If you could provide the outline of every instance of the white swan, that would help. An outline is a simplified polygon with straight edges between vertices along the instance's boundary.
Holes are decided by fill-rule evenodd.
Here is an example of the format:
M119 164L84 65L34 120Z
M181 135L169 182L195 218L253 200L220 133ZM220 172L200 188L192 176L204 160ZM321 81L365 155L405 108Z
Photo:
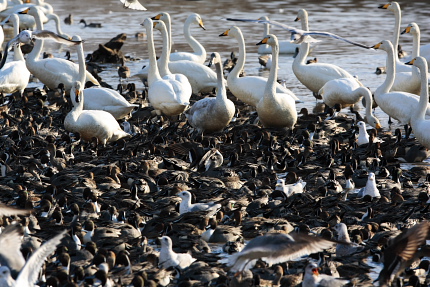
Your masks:
M127 8L135 10L144 10L142 11L148 10L137 0L120 0L123 4L124 8Z
M226 89L223 79L224 79L222 68L221 58L218 53L213 53L211 56L211 60L215 65L218 78L218 85L216 97L207 97L196 102L190 109L185 112L188 122L201 133L206 132L215 132L220 131L228 125L233 117L235 112L235 107L233 102L227 98Z
M422 56L426 59L428 64L429 64L430 60L430 44L422 45L420 43L421 36L420 33L420 29L418 25L414 22L412 22L406 27L404 31L401 32L401 34L410 33L413 35L413 42L412 57L409 59L412 59L418 56Z
M397 91L390 92L392 86L394 82L394 78L396 74L395 55L395 51L392 43L388 40L384 40L372 47L375 49L381 49L387 52L387 58L386 63L387 73L385 81L378 87L374 93L374 98L379 107L388 115L398 120L401 124L406 125L410 123L412 112L417 109L418 105L419 97L415 94ZM430 109L427 107L427 114L430 115Z
M410 62L414 65L419 68L421 76L421 91L420 98L418 106L415 110L412 110L411 125L414 135L420 144L424 145L426 148L430 148L430 120L425 119L426 112L428 111L429 96L428 87L428 74L425 72L429 70L428 69L427 60L420 56L415 58Z
M272 67L270 70L269 78L266 84L263 97L261 98L256 107L259 119L264 127L286 127L292 129L297 121L297 113L294 99L291 97L286 97L282 94L278 94L275 87L277 76L277 70L279 58L279 47L277 38L274 34L269 34L261 41L256 45L265 44L270 45L272 50Z
M84 110L101 110L106 111L113 115L115 119L121 119L130 114L132 110L139 106L135 104L130 104L123 96L116 91L111 89L98 86L85 89L83 91L84 102L83 107ZM78 54L78 65L81 66L81 65L85 67L85 58L82 44L77 46ZM79 69L79 81L82 83L85 79L86 68L82 69Z
M163 40L162 54L161 55L158 62L160 75L163 77L170 74L183 75L188 79L188 81L192 88L192 93L197 94L200 92L210 92L217 87L217 75L212 69L205 65L186 60L180 60L171 62L168 60L170 55L168 38L166 26L161 20L159 23L156 23L155 28L161 31ZM149 62L149 67L152 65Z
M357 104L364 96L366 103L366 122L375 128L379 129L382 127L378 119L373 115L372 108L372 100L373 102L371 91L367 88L363 86L359 80L353 77L354 78L344 78L334 79L327 82L320 90L318 94L321 95L324 102L328 107L332 107L336 104L340 104L342 107L346 107L351 106Z
M37 7L41 11L42 15L41 19L44 24L50 20L44 15L54 13L53 7L50 4L46 3L42 0L39 0L34 3L26 3L12 6L6 10L0 11L0 18L6 18L10 15L19 13L20 21L20 29L34 29L36 25L35 19L27 14L28 8L33 7Z
M64 121L64 126L67 131L72 132L79 132L83 140L90 141L93 137L97 138L100 143L104 145L108 142L113 142L125 137L129 137L130 135L122 130L115 118L108 112L100 110L83 110L83 96L82 92L83 88L80 81L75 81L72 86L71 92L70 93L73 106L72 110L67 115Z
M191 34L190 30L192 24L196 24L204 30L206 30L203 24L201 16L197 13L193 13L187 17L183 28L184 36L186 41L192 49L194 53L186 52L172 52L170 55L170 61L184 60L188 60L203 64L205 63L207 57L206 50L201 43L196 40ZM167 23L171 23L170 16L168 13L164 12L157 15L155 19L165 22L165 23L168 28ZM169 36L171 40L171 30L168 30ZM170 43L170 47L172 46Z
M79 75L79 65L68 60L57 58L52 58L38 59L43 48L43 40L36 40L33 50L28 54L26 62L28 70L37 78L48 87L51 89L57 88L60 83L63 83L66 91L70 91L72 84ZM36 26L38 30L43 30L43 25L40 16L41 14L39 10L35 5L29 8L29 15L35 16L36 22ZM99 85L98 81L86 70L86 81L90 81L97 85Z
M3 45L4 39L4 33L3 26L0 26L0 50L1 50Z
M28 84L30 76L30 73L26 66L25 60L20 47L20 42L14 44L14 60L7 63L3 65L6 60L7 54L5 54L0 65L0 92L5 93L13 93L19 91L21 96ZM12 14L10 19L13 24L14 30L14 36L17 36L19 31L19 18L16 14Z
M239 76L244 67L246 56L245 42L241 31L238 26L233 26L218 36L229 36L234 38L238 41L239 49L239 56L237 62L232 71L228 74L227 83L229 89L233 95L245 103L255 107L263 96L266 84L268 79L258 76L249 76L241 77ZM276 93L285 94L285 97L291 97L297 102L301 102L294 94L292 91L278 83L276 83Z
M280 40L278 41L279 45L279 53L282 54L294 54L296 50L296 48L300 45L290 42L292 41L286 40ZM271 52L271 48L270 46L266 44L267 45L260 45L258 48L258 53L261 54L270 54ZM264 32L263 36L270 34L270 24L268 23L264 23ZM259 18L260 20L264 20L268 21L270 19L266 16L264 16Z
M148 100L155 109L168 116L178 115L182 113L189 104L189 100L191 96L190 86L183 83L183 80L177 80L177 78L183 78L182 75L167 75L161 78L158 67L155 55L155 51L153 39L153 22L150 18L146 18L143 24L146 29L148 44L148 51L150 64L150 68L148 76L148 82L149 86L148 93ZM163 49L167 49L169 43L165 43ZM162 26L166 27L163 22Z

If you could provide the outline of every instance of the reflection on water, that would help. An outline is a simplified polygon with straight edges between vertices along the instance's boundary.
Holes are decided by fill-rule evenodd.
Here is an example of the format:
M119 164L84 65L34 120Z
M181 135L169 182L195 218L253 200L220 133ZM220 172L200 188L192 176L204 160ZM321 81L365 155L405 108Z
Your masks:
M147 64L147 49L145 37L135 37L136 34L145 31L141 25L145 17L155 16L158 12L165 11L172 15L173 50L190 51L183 37L183 24L187 16L192 12L199 13L203 19L206 31L196 27L191 29L194 37L204 45L209 55L213 51L218 51L225 60L232 51L238 52L237 42L232 38L217 36L235 24L242 29L247 45L247 57L245 69L247 75L267 75L268 71L260 71L256 43L263 38L263 26L259 24L225 21L224 17L249 18L258 18L266 14L271 19L299 28L299 23L294 22L298 10L302 8L308 10L310 29L329 31L368 45L373 45L384 39L393 39L394 15L391 11L376 8L381 4L385 4L385 1L356 1L352 0L312 1L258 1L254 0L222 1L209 0L197 1L149 1L144 4L148 11L137 11L124 9L119 0L48 0L62 20L72 13L73 25L66 25L62 21L62 31L70 35L79 34L85 41L86 54L93 51L119 33L127 33L128 39L121 50L135 61L126 62L134 74ZM368 50L330 39L319 37L320 41L314 48L310 57L317 57L319 62L333 63L358 76L362 83L373 91L383 82L385 75L375 75L376 66L385 66L385 52ZM421 27L421 44L430 43L429 35L426 30L430 23L428 1L398 1L402 9L402 17L401 27L405 28L412 20ZM298 110L302 107L313 109L316 104L315 98L295 77L291 68L293 59L291 55L281 55L278 76L304 103L296 105ZM114 87L118 82L115 66L109 65L100 75ZM410 53L412 48L412 36L408 34L400 36L400 43L404 49ZM66 47L50 44L46 47L58 57L64 57ZM88 22L97 22L102 24L101 28L85 28L79 19L84 19ZM270 31L282 39L290 37L286 31L273 27ZM378 107L376 113L384 127L388 128L387 117ZM158 32L155 36L156 50L161 53L161 36ZM136 83L138 88L143 88L143 84L136 78L132 78ZM54 23L47 23L45 28L54 30ZM76 59L76 54L72 54L72 58Z

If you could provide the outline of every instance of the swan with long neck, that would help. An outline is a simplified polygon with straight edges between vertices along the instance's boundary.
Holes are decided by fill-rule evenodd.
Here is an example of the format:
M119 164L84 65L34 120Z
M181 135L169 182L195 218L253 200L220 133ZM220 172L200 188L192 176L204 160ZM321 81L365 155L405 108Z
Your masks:
M277 70L279 59L279 47L277 38L274 34L269 34L261 41L256 45L265 44L270 45L272 50L272 63L273 65L270 70L269 78L266 84L263 97L261 98L256 107L259 119L264 127L273 127L277 128L286 127L292 129L297 121L297 113L294 99L290 97L285 97L284 95L276 93L276 86Z
M240 28L236 26L231 27L219 36L227 36L235 38L238 42L239 46L239 56L235 66L228 75L227 80L228 89L233 93L233 95L245 103L255 107L263 96L266 84L270 80L263 77L257 76L251 76L239 77L244 67L246 56L245 42ZM294 93L285 87L278 83L276 83L276 92L282 94L286 97L292 98L297 102L301 102L294 94Z
M166 25L161 21L155 25L155 29L160 30L162 35L163 40L162 53L157 63L159 66L159 72L162 77L172 74L179 75L184 75L187 79L192 88L192 93L197 94L200 92L210 92L217 87L217 77L215 72L210 68L208 66L187 60L169 61L170 52L169 48L169 37L167 33ZM148 67L151 68L151 61Z
M369 89L363 86L359 80L355 78L340 78L328 81L319 91L319 95L321 95L324 102L328 107L332 107L336 104L340 104L342 107L346 107L351 106L357 104L364 96L366 103L366 122L375 128L380 129L381 125L378 119L373 115L372 108L372 95Z
M211 60L214 64L217 72L218 82L216 97L207 97L200 100L193 104L191 108L185 112L188 122L201 133L208 132L216 132L220 131L228 125L233 117L235 112L235 107L233 102L227 98L226 89L223 79L224 79L223 75L221 59L220 55L215 52L211 56Z
M428 114L429 93L428 90L428 75L427 73L428 69L427 60L423 57L419 56L408 62L419 68L421 76L421 92L419 101L417 109L412 110L411 125L414 135L420 144L421 144L427 148L430 148L430 120L425 120L425 115Z
M412 22L406 27L404 31L401 32L401 34L410 33L413 35L413 44L412 55L411 59L420 56L424 57L427 61L428 65L430 61L430 44L422 45L421 44L421 35L419 26L414 22Z
M151 18L146 18L142 24L146 28L148 44L148 51L150 64L150 68L148 76L148 82L149 86L148 93L148 99L154 109L165 115L172 116L181 114L189 104L189 100L191 96L190 86L184 85L182 82L175 79L176 75L167 75L162 78L160 75L155 54L155 49L153 39L153 22ZM162 49L167 49L169 43L165 43Z
M39 59L43 46L43 39L36 40L36 41L32 51L28 54L26 62L28 70L37 78L48 87L51 89L57 88L60 83L64 84L65 90L70 91L72 85L79 74L79 65L68 60L57 58L51 58ZM29 14L35 17L37 29L39 30L43 30L43 25L39 15L41 15L39 10L35 5L29 8ZM90 81L97 85L99 85L98 81L86 70L86 81Z
M316 97L321 98L318 94L321 88L330 80L342 78L353 78L352 75L343 69L335 65L326 63L314 63L311 65L306 65L306 58L309 52L310 46L310 42L305 41L300 44L299 52L294 59L292 66L292 70L299 81L310 90L311 90ZM302 28L306 31L309 29L308 24L308 14L306 10L300 9L297 16L302 22Z
M67 131L80 133L82 139L89 141L94 137L98 139L98 141L104 145L108 142L113 142L125 137L129 137L130 135L122 130L115 118L108 112L100 110L83 110L84 103L83 88L82 82L85 78L85 64L83 55L79 55L79 68L80 72L74 79L70 93L70 97L73 104L73 109L66 115L64 122L64 126ZM83 47L79 47L77 52L83 54ZM74 36L73 39L78 41L81 38L78 36Z
M279 48L279 53L282 54L294 54L296 50L296 48L300 45L290 42L292 41L286 40L278 40ZM269 45L265 44L266 45L260 45L258 48L258 53L261 54L271 54L271 48ZM268 23L264 23L264 29L263 36L270 34L270 24ZM269 17L267 16L263 16L258 19L269 21Z
M378 87L374 93L374 97L375 101L382 110L391 117L397 119L401 124L406 125L410 123L412 111L416 110L418 107L419 97L415 94L397 91L390 92L391 89L394 82L394 78L396 74L395 55L395 51L392 43L388 40L383 40L383 41L373 46L374 49L381 49L387 52L387 58L386 62L387 72L386 78L382 84ZM426 114L430 115L430 110L427 106Z
M5 63L6 61L7 54L4 55L5 58L1 60L0 69L0 92L5 93L13 93L19 91L21 96L28 84L30 76L30 73L26 66L25 60L22 52L20 46L19 42L14 45L14 60L7 63ZM19 33L19 19L18 15L14 14L8 19L13 23L14 34L15 38Z

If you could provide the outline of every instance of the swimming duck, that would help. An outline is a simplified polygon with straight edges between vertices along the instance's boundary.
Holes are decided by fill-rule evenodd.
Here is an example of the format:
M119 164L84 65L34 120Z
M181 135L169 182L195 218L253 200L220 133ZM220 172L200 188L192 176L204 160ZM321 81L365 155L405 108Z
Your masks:
M207 132L215 132L220 131L228 125L234 116L235 111L235 107L232 101L227 98L226 89L224 82L223 72L221 66L221 59L219 53L213 53L211 56L211 62L215 63L218 81L218 85L216 97L207 97L198 101L192 105L193 106L184 113L191 126L195 127L200 133Z
M256 44L258 45L263 44L267 44L272 47L272 61L273 65L270 71L269 77L267 81L263 96L257 103L256 108L259 119L264 127L286 127L292 129L297 121L297 113L294 99L291 97L287 97L283 94L277 93L276 88L277 69L278 65L279 49L278 41L275 35L271 34L266 36L263 40Z

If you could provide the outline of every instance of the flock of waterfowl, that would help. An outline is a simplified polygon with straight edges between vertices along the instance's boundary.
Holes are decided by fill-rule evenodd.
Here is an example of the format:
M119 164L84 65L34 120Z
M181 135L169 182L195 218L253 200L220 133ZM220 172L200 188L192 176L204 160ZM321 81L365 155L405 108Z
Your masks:
M201 15L192 12L184 23L184 36L194 52L172 52L172 22L168 12L148 14L141 24L146 35L149 63L137 74L146 87L137 91L121 49L125 37L120 35L100 48L98 59L108 50L118 59L118 90L104 82L92 57L84 57L84 42L79 35L68 36L61 31L59 18L48 3L41 0L27 3L2 0L0 4L2 55L0 70L1 113L0 166L0 286L304 286L428 286L430 282L427 240L430 236L429 209L430 205L429 170L426 163L402 170L400 162L423 162L430 154L430 121L425 118L429 111L428 62L430 55L426 46L420 46L420 30L416 23L409 24L403 32L414 35L414 50L408 62L399 60L400 6L396 1L379 7L393 12L396 20L394 38L369 47L329 32L309 30L307 10L299 9L296 21L302 21L300 30L264 17L257 19L227 19L264 25L265 34L256 45L260 54L271 54L269 77L245 75L246 43L241 30L233 21L231 27L219 35L225 41L231 36L238 44L238 54L224 63L218 51L209 51L190 34L192 25L205 29ZM386 52L386 77L377 90L371 92L355 77L336 65L317 61L306 62L315 39L311 37L327 37L368 49L380 49ZM295 107L302 100L278 80L279 53L295 53L292 70L297 78L326 107L317 112ZM56 41L77 52L78 62L41 55L47 40ZM386 132L373 111L376 106L406 127ZM279 40L269 29L270 24L291 31L291 41ZM122 0L117 3L126 9L147 10L137 0ZM42 25L51 19L57 22L57 31L45 31ZM2 27L13 26L13 37L5 40ZM35 77L44 84L43 89L27 87ZM365 117L352 108L365 100ZM154 39L154 30L161 31L162 44ZM97 28L102 26L88 24L83 20L84 27ZM63 22L73 24L71 14ZM342 113L343 108L351 108L351 114ZM158 60L156 51L162 46L162 52Z

